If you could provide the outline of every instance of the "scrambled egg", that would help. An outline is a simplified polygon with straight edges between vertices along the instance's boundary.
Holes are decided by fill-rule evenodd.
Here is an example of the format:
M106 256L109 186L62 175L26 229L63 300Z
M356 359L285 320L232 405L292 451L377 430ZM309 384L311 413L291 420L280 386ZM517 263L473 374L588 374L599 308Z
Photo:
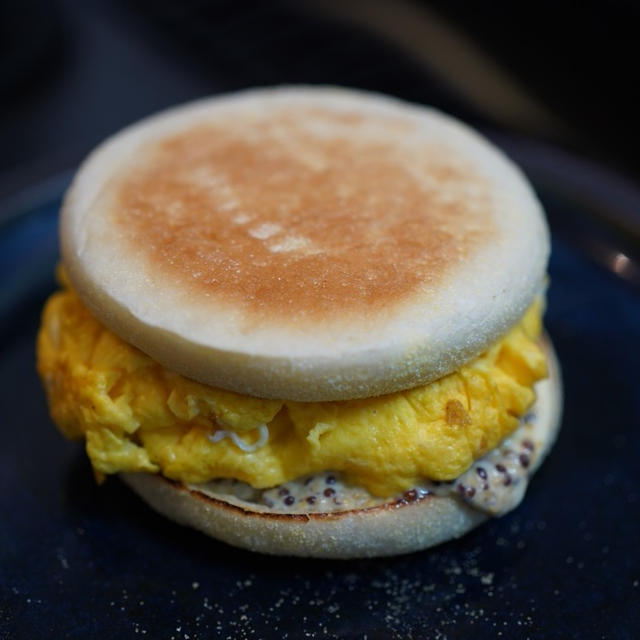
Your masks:
M38 370L44 382L52 417L66 437L86 439L86 449L98 478L121 471L159 472L169 478L196 484L220 477L240 479L257 488L267 488L307 474L328 470L342 471L348 480L366 488L374 495L389 496L410 488L422 479L445 480L454 479L519 426L518 421L534 401L533 383L546 375L546 360L536 339L541 331L541 302L536 302L516 327L474 361L436 382L406 391L360 400L314 403L258 399L207 386L170 372L105 328L88 311L71 288L55 293L46 304L38 340Z

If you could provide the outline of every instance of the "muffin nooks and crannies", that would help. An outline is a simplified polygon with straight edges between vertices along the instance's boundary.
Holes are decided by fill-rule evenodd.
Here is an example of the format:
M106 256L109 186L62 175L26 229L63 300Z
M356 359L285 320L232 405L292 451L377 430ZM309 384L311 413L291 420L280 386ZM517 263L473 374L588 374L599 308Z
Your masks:
M100 146L80 169L62 207L61 234L65 289L48 302L39 338L38 361L54 420L68 437L84 437L98 479L117 472L160 512L229 542L264 552L335 557L383 555L418 549L463 533L488 515L498 515L518 504L528 478L553 442L560 409L559 374L550 345L540 334L549 240L543 213L525 178L500 152L462 124L438 112L374 94L332 88L300 87L256 90L201 101L163 113L124 130Z

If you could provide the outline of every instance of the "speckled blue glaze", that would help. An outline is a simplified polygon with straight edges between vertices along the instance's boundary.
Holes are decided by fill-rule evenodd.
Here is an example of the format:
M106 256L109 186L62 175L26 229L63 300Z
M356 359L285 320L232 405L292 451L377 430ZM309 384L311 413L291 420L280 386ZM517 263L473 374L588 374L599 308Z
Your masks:
M0 457L0 637L5 638L336 638L640 638L640 378L637 365L640 343L640 294L592 263L568 243L554 240L547 322L563 367L566 398L564 424L555 448L535 478L520 509L457 540L430 551L396 558L348 562L269 558L231 548L156 516L115 478L96 487L81 445L67 442L53 429L34 367L34 339L42 302L54 286L52 274L56 258L56 221L59 201L30 209L0 227L0 398L2 441ZM567 204L554 201L542 195L550 215Z

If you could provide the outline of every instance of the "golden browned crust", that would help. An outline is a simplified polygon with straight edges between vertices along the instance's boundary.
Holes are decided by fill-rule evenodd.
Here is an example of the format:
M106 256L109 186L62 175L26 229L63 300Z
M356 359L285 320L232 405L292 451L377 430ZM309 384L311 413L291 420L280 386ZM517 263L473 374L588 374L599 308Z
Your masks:
M435 288L482 244L497 241L489 185L454 149L425 144L412 149L410 144L399 144L387 131L389 118L382 115L321 109L283 107L277 111L249 119L227 117L207 126L200 124L150 146L138 154L135 168L126 170L112 185L118 196L112 214L120 235L133 251L142 252L154 272L180 284L186 296L208 297L212 305L231 305L279 322L318 320L353 313L363 316L392 308L397 301L405 302L417 291ZM404 133L410 141L413 132Z

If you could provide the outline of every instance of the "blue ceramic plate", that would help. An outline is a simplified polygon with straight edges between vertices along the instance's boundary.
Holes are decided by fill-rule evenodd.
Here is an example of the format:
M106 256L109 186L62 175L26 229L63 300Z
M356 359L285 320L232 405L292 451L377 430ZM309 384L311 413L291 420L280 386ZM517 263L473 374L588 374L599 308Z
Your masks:
M0 225L0 636L4 638L352 638L638 638L640 634L640 389L637 361L640 351L640 294L611 270L632 276L633 260L615 245L615 233L602 246L599 217L590 210L595 199L574 185L581 177L598 190L600 210L619 207L621 195L606 173L591 169L545 149L524 147L502 140L530 168L555 229L547 326L555 342L564 371L566 398L564 423L557 445L532 483L525 502L513 513L435 550L389 559L343 562L269 558L231 548L156 516L115 478L97 488L81 444L67 442L54 430L34 368L34 341L41 305L54 286L52 274L57 257L56 223L63 185L29 191Z

